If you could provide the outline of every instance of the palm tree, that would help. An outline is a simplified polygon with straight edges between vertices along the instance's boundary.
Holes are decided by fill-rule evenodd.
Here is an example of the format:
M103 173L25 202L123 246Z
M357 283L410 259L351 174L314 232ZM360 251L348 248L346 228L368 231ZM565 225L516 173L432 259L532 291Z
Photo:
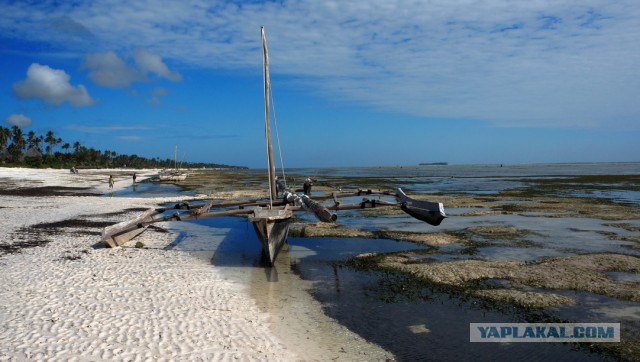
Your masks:
M34 131L30 131L27 135L27 147L29 148L36 147L37 143L37 137Z
M65 149L65 151L67 154L70 147L71 147L70 144L65 142L61 147L64 151Z
M14 161L18 160L22 154L26 144L24 137L23 132L18 126L14 125L11 130L12 130L12 144L8 147L10 148L9 152L10 152L12 156Z
M7 146L12 134L10 129L0 126L0 150L5 149Z
M81 147L81 143L78 141L77 141L73 144L74 152L77 153L79 152Z
M45 141L48 145L46 148L48 156L49 155L50 155L52 151L54 146L57 144L57 140L54 135L54 132L52 131L48 131L46 135Z

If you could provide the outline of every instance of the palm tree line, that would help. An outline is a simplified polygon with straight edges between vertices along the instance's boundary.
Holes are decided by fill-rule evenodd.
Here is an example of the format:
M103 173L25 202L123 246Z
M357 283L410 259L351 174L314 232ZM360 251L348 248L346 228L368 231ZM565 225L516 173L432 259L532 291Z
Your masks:
M21 128L15 125L10 128L0 126L0 160L3 166L50 168L120 168L124 167L135 168L161 168L166 167L170 168L174 166L174 159L147 158L136 155L119 154L115 151L109 150L102 151L85 147L78 140L72 144L64 141L60 138L56 137L54 131L49 131L44 135L38 135L32 130L25 135ZM212 167L235 167L211 163L184 163L183 167L189 168Z

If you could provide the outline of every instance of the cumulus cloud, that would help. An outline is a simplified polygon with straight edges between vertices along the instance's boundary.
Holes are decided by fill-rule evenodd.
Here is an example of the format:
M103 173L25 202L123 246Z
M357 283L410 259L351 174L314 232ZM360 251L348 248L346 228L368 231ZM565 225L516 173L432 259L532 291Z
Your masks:
M28 127L32 124L32 120L28 117L22 114L12 114L4 120L7 123L12 126L24 127Z
M27 72L27 78L23 81L18 82L13 85L13 91L16 96L21 99L39 99L48 104L58 106L67 101L75 107L86 106L90 106L96 104L83 85L73 86L70 83L70 77L65 71L53 69L48 66L32 63Z
M182 79L179 73L171 71L166 64L162 61L161 57L145 50L137 50L133 55L134 64L128 64L113 51L93 53L85 55L85 59L81 69L89 69L89 78L95 83L104 87L117 88L124 88L128 87L135 82L148 82L150 74L176 82Z
M140 70L146 73L154 73L159 76L175 82L182 80L182 76L178 73L170 71L167 65L162 61L161 57L150 52L145 50L137 50L134 54L134 59Z
M106 52L89 54L85 55L85 60L82 69L89 69L88 77L95 83L104 87L121 88L130 86L133 81L145 81L144 74L129 66L113 52Z

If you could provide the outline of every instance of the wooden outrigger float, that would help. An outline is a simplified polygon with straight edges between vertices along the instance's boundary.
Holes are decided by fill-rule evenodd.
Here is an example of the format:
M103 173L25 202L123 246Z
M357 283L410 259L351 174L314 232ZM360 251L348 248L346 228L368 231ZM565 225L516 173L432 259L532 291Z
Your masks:
M264 28L261 28L262 42L264 85L265 133L267 152L269 191L269 200L234 201L217 203L209 202L193 205L178 203L171 207L165 208L149 209L137 218L105 228L102 234L102 242L110 247L120 246L141 233L151 224L166 221L183 221L204 218L239 215L247 215L254 228L261 243L264 255L270 264L274 263L280 251L287 242L288 230L294 211L310 211L322 222L334 222L338 219L334 211L386 207L397 207L413 217L435 226L439 225L446 216L442 203L416 200L408 196L399 188L394 191L359 190L354 192L344 192L315 197L315 201L307 195L299 195L294 192L286 190L286 179L284 192L279 193L277 186L270 125L270 103L271 91L270 87L268 54ZM364 198L361 202L347 204L343 204L337 199L349 197L370 196L395 196L396 202ZM318 200L333 200L333 204L327 206L320 204Z

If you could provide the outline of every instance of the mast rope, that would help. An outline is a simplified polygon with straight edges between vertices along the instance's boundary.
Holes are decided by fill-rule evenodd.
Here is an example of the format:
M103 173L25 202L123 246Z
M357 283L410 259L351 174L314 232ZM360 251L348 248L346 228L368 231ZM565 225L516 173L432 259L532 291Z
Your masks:
M272 88L270 86L269 90L271 94L270 95L272 107L273 118L276 136L279 157L282 175L285 188L288 188L287 185L285 172L283 158L281 148L279 135L277 121L275 105Z

